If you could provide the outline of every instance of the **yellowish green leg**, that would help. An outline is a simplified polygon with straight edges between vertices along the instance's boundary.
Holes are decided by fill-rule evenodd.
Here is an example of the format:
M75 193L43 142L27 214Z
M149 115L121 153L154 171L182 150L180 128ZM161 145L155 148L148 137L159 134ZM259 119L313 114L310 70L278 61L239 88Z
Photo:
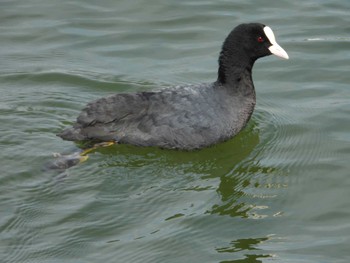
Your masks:
M81 158L82 157L86 157L87 158L82 161L80 162L82 162L87 160L88 156L86 156L87 154L96 149L100 147L106 147L111 146L115 144L117 144L117 142L115 141L110 141L108 142L103 142L95 144L90 148L86 149L80 153Z

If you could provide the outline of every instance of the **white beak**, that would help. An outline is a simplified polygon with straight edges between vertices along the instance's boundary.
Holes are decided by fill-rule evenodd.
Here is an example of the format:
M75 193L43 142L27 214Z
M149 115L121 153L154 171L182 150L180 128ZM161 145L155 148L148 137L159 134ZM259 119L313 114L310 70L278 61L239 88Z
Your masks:
M285 59L289 59L289 57L286 51L276 42L274 34L271 28L267 26L265 26L263 30L264 30L265 35L267 36L269 40L272 45L268 48L272 54Z

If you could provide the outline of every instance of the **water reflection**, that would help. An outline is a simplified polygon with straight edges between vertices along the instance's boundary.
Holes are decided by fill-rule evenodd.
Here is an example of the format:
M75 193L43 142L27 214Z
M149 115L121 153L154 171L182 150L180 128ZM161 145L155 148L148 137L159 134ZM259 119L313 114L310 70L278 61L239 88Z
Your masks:
M213 205L206 213L246 218L261 218L265 215L258 214L257 210L267 209L267 205L251 205L252 197L248 192L255 188L259 188L261 184L254 178L258 175L261 177L275 173L276 168L272 167L266 167L259 162L259 153L265 145L259 141L259 130L255 122L251 121L248 126L235 138L227 142L208 148L199 151L189 152L165 150L147 147L137 147L130 145L117 145L106 148L100 148L96 149L95 153L102 155L99 165L105 170L111 169L121 168L132 170L134 174L147 174L155 176L155 180L162 180L167 179L171 180L170 187L176 191L199 191L215 190L219 194L221 202ZM181 213L175 213L166 220L185 216ZM212 179L219 180L219 184L207 183L205 182ZM182 176L193 177L187 181L178 179ZM194 183L188 184L193 178L195 178ZM248 196L243 202L241 199ZM89 163L94 160L88 160ZM111 174L115 172L110 170Z
M261 153L266 144L259 138L259 127L253 120L236 138L213 147L193 152L173 151L154 148L145 148L128 145L119 145L103 148L99 148L92 152L88 161L68 170L72 172L74 179L74 174L79 175L80 181L95 182L93 189L98 191L88 206L98 217L103 216L108 207L114 207L116 220L111 219L108 224L108 229L115 229L107 242L118 240L117 244L127 244L133 240L141 240L137 237L155 242L169 235L182 239L189 234L196 235L208 228L206 221L216 220L219 215L223 220L220 227L229 228L233 219L249 219L264 218L256 211L269 207L269 201L261 199L257 200L251 193L261 186L255 176L265 176L275 172L274 167L267 167L260 163ZM221 261L225 262L260 262L258 258L271 257L267 253L251 254L245 252L257 250L259 245L269 238L254 238L254 232L250 238L243 239L242 230L235 230L232 235L225 237L228 246L217 247L214 242L212 248L219 254L234 253L236 258L244 258L234 261ZM207 239L207 235L198 235L198 240ZM71 220L72 215L68 214L62 221ZM233 236L242 238L230 242ZM185 228L186 222L192 222ZM78 188L83 191L81 183ZM79 233L76 238L81 238ZM77 212L74 216L80 216ZM137 235L134 230L138 229ZM203 217L207 219L202 221Z
M255 210L265 209L268 206L263 206L253 205L248 202L240 201L242 197L250 197L245 200L251 201L252 197L256 197L259 196L251 194L252 191L247 191L247 189L257 189L262 186L257 182L256 177L264 177L275 172L277 168L269 167L265 167L258 162L254 156L238 164L228 173L220 176L220 183L217 189L218 193L220 194L222 203L214 205L209 213L223 215L228 215L232 217L253 218L261 218L265 216L258 214ZM262 195L259 197L268 197L263 195Z
M261 258L269 258L272 256L268 255L253 255L249 254L244 256L246 257L243 259L234 260L226 261L222 261L219 263L261 263L264 261L260 260L257 259Z
M256 251L260 251L259 247L257 246L270 238L264 237L262 238L253 238L241 239L233 240L230 244L229 246L225 247L218 248L215 250L219 253L233 253L244 252L244 258L235 260L223 261L219 262L222 263L232 263L245 262L250 263L254 262L258 263L259 262L263 262L258 258L271 258L272 256L273 255L263 254L254 254L251 252Z

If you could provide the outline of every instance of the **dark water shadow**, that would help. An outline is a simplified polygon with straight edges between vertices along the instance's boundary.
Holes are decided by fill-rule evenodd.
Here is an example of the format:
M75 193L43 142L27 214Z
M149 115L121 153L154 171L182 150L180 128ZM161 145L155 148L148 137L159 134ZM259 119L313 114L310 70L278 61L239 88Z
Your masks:
M213 187L221 197L221 204L216 204L206 213L235 217L248 218L251 207L247 206L244 202L238 202L238 199L245 195L244 189L248 187L258 187L257 183L251 184L251 178L257 174L267 174L272 173L277 169L273 167L266 167L260 164L260 153L264 148L264 143L260 142L258 125L252 120L247 127L236 137L224 143L200 150L191 152L164 150L156 148L145 148L128 145L117 145L110 147L97 149L96 151L104 156L109 156L103 162L103 168L132 168L136 169L149 166L156 173L166 173L170 176L189 175L198 177L202 180L213 179L219 179L220 183ZM198 188L193 190L206 190Z
M264 149L266 142L260 140L258 125L252 120L246 128L236 137L224 143L216 145L212 147L192 152L186 152L165 150L154 148L141 148L128 145L117 145L110 148L102 148L97 150L97 152L107 158L102 167L118 169L122 167L134 169L138 171L147 166L154 168L155 173L167 173L171 176L178 176L177 181L185 180L181 176L183 174L198 178L200 182L212 179L219 179L217 185L217 180L213 180L211 186L207 188L201 187L188 189L194 191L200 191L212 189L218 193L220 201L211 206L205 213L207 215L230 217L247 219L252 217L254 206L250 202L254 202L247 194L247 189L259 187L253 180L254 176L259 175L265 175L276 172L276 167L266 167L260 163L261 153ZM259 258L268 258L273 257L266 253L261 253L258 247L269 239L268 237L255 237L245 239L243 238L234 240L226 247L215 248L218 254L229 253L240 259L221 262L262 262ZM189 214L177 212L172 216L164 220L169 221L176 220L180 218L185 219ZM153 178L160 179L155 174Z

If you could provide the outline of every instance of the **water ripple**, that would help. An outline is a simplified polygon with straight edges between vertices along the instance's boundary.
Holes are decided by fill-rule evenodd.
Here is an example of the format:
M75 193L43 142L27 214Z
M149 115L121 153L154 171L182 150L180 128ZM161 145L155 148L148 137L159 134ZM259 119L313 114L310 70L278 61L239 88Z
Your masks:
M222 1L108 1L101 2L63 1L56 3L41 0L30 1L2 1L1 24L0 77L2 95L0 101L0 161L0 207L1 253L4 262L72 262L78 260L86 262L246 262L254 261L309 262L347 262L349 229L348 196L349 183L350 123L348 57L349 27L349 2L337 0L330 2L309 0L302 2L282 1L258 5L252 0L242 2ZM235 24L258 20L272 27L280 43L290 54L290 61L282 61L272 57L261 59L256 63L253 74L257 95L257 106L250 123L235 139L198 152L182 152L120 145L93 151L87 162L63 172L42 170L42 165L51 159L51 152L68 152L77 150L78 145L60 140L55 134L72 123L87 102L111 93L146 90L186 83L210 82L216 79L218 53L223 40Z

